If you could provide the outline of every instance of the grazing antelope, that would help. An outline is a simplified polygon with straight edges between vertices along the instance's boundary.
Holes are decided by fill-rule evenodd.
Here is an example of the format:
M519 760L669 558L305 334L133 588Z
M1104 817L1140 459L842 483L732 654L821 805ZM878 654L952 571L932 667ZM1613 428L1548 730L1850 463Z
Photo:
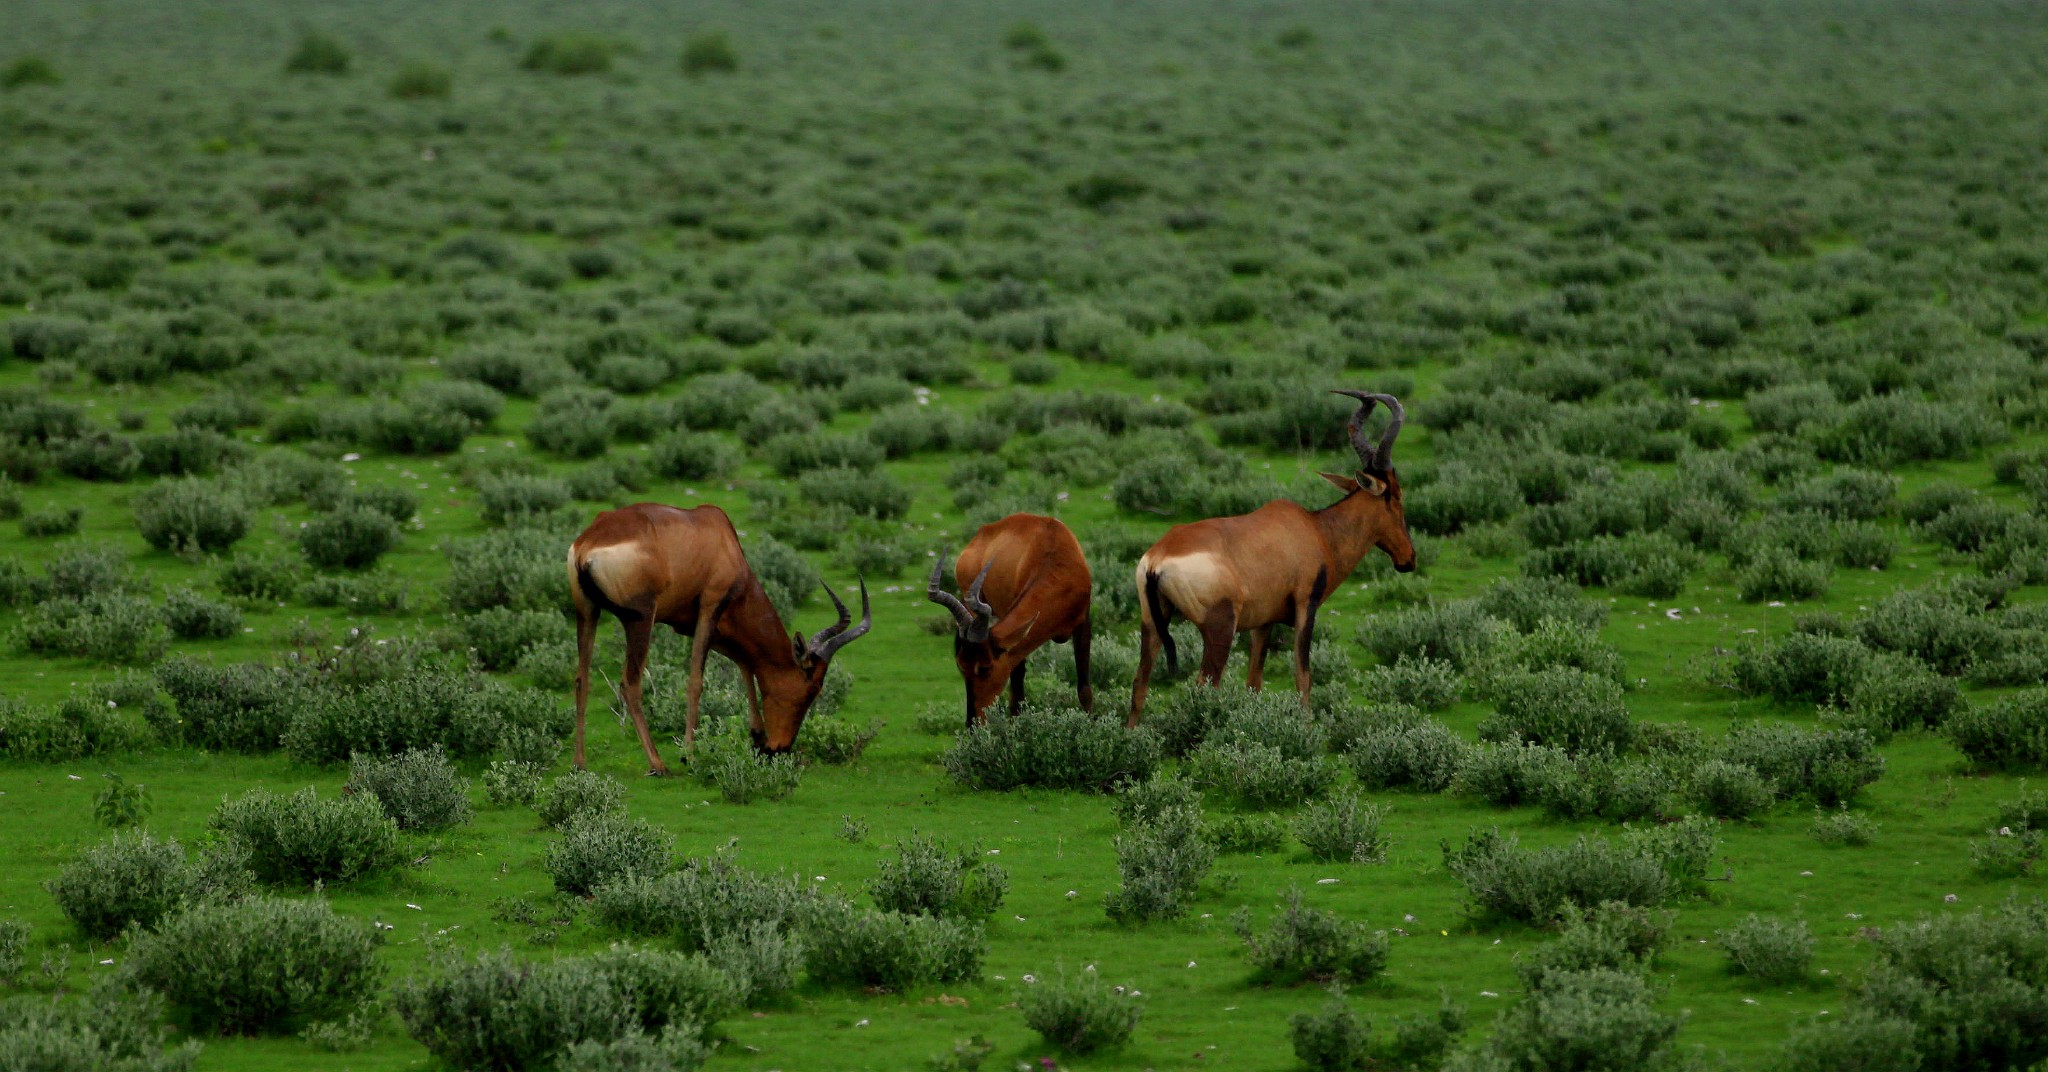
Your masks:
M686 695L685 748L695 743L706 653L715 650L738 665L750 706L750 727L756 748L771 755L789 751L835 652L869 632L872 617L864 581L861 586L862 619L852 629L848 610L828 585L824 589L838 610L838 621L806 642L800 632L792 638L747 563L731 520L717 506L705 505L688 510L642 502L600 514L569 548L567 562L576 612L578 663L574 689L575 723L573 762L583 768L585 721L591 661L597 627L604 612L620 618L627 640L622 694L653 773L667 773L653 742L643 711L641 681L655 624L664 624L693 639Z
M965 602L941 589L944 561L935 564L928 586L928 599L949 609L955 620L955 658L966 685L966 725L986 720L985 710L1009 681L1011 715L1024 703L1027 656L1049 641L1073 643L1080 706L1092 713L1094 692L1089 678L1091 574L1079 543L1064 523L1049 517L1018 513L982 527L961 552L955 564L956 585L975 578L965 589Z
M1401 403L1391 396L1343 389L1336 392L1360 400L1346 427L1361 466L1357 476L1319 474L1346 494L1337 502L1313 513L1290 501L1274 501L1247 515L1210 519L1174 527L1139 559L1135 575L1140 595L1141 650L1128 725L1139 723L1157 650L1164 647L1170 673L1178 660L1168 627L1175 613L1200 625L1204 650L1198 681L1212 686L1219 681L1237 632L1250 632L1248 687L1260 689L1270 629L1281 622L1294 627L1295 682L1305 707L1310 696L1309 654L1318 607L1374 546L1386 551L1400 573L1415 569L1415 552L1405 523L1399 483L1391 464L1391 449L1406 416ZM1392 418L1375 447L1363 438L1363 424L1377 402L1386 404Z

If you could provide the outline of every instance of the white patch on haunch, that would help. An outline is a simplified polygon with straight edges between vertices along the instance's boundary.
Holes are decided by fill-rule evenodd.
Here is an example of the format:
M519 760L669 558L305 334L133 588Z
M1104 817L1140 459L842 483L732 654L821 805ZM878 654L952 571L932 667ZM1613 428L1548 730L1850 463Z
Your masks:
M591 550L584 557L585 567L601 592L616 604L631 596L630 587L639 555L638 548L622 544Z
M1207 610L1222 597L1226 579L1227 564L1216 556L1204 551L1175 557L1164 561L1151 564L1151 569L1159 575L1162 596L1183 616L1201 622Z

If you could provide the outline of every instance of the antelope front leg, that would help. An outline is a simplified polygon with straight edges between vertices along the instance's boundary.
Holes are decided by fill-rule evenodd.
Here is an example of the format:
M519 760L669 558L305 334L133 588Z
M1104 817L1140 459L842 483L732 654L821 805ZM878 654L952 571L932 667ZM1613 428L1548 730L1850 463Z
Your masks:
M1297 620L1294 650L1295 674L1296 684L1302 706L1307 711L1311 706L1311 681L1310 658L1318 606L1310 602L1305 602Z
M752 672L745 667L741 667L740 674L749 708L749 729L756 734L765 733L765 726L756 679Z

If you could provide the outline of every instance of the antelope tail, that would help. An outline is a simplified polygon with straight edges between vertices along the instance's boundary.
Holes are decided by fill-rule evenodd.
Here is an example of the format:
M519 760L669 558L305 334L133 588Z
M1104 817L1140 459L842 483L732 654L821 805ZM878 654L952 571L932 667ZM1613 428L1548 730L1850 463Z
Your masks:
M1171 610L1161 592L1160 573L1148 569L1145 575L1143 594L1150 625L1160 640L1167 662L1167 671L1169 676L1177 674L1177 651L1169 628Z

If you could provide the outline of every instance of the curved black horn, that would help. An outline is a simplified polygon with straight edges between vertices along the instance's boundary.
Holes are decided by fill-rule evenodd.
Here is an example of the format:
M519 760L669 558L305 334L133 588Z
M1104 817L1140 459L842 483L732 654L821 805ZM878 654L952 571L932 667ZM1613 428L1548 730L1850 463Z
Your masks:
M982 599L983 585L994 561L992 557L986 562L966 593L966 602L976 614L992 625L995 619L993 608Z
M929 600L948 609L956 622L956 631L963 635L972 630L974 623L974 616L960 600L941 588L944 564L942 560L936 563L928 582L927 595Z
M1378 394L1373 396L1390 410L1391 420L1382 433L1378 443L1375 457L1377 468L1383 471L1391 469L1391 450L1405 420L1405 410L1399 400L1390 395Z
M865 635L872 626L871 605L863 577L858 581L861 595L862 613L860 622L849 630L850 617L845 606L827 584L821 583L837 608L839 616L838 622L813 638L809 646L810 652L815 659L830 659L838 650Z
M1346 389L1335 389L1332 393L1357 399L1360 403L1359 408L1350 417L1347 424L1348 439L1358 457L1362 471L1376 468L1376 450L1366 442L1362 434L1364 423L1380 397L1362 391Z

